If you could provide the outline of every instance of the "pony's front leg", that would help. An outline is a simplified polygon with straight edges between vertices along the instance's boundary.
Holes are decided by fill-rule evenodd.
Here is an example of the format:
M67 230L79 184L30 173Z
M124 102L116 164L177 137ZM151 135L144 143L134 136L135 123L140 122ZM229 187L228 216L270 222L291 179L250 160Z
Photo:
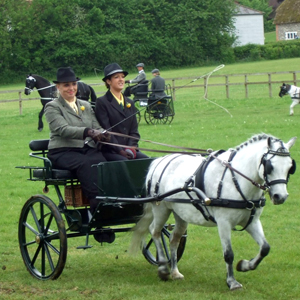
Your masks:
M43 129L43 123L42 119L44 112L44 105L39 114L38 129L40 131L44 130Z
M219 235L220 237L223 250L224 259L226 264L227 272L227 277L226 281L228 286L230 290L234 290L242 288L242 286L236 279L235 280L233 267L234 255L231 244L231 227L229 224L225 225L225 224L218 223L218 227Z
M294 115L294 110L293 109L298 103L299 105L299 100L293 100L292 104L290 106L290 114L291 116Z
M169 211L164 209L161 204L158 208L154 206L153 211L157 210L155 214L154 212L154 219L149 228L153 241L156 247L157 254L158 270L158 275L161 280L167 281L169 278L170 273L168 260L167 260L161 240L161 232L164 225L167 220L170 213ZM158 211L160 207L161 211Z
M242 260L238 262L237 267L237 271L245 272L251 270L255 270L260 263L264 258L266 256L267 256L270 250L270 246L266 240L264 234L262 226L260 220L254 221L251 223L246 230L253 238L258 244L260 246L260 250L257 256L254 258L250 260Z

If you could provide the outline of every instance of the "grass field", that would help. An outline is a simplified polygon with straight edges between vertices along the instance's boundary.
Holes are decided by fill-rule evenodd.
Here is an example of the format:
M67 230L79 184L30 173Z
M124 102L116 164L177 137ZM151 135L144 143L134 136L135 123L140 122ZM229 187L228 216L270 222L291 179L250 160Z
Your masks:
M276 31L271 32L265 33L265 41L266 45L268 43L276 42Z
M206 228L189 226L188 240L183 257L179 263L179 269L186 276L184 281L160 282L156 275L156 268L149 264L142 256L131 257L126 253L130 242L130 233L118 234L114 243L100 245L91 238L90 242L94 247L85 251L75 249L86 241L83 237L68 239L68 257L65 269L58 280L42 282L32 278L26 270L18 246L18 218L25 201L32 195L42 193L43 183L27 181L28 172L14 167L40 164L29 156L28 141L35 139L45 139L49 137L48 126L40 133L37 129L37 115L41 108L39 101L26 101L23 105L23 114L19 115L18 102L0 103L1 140L0 145L1 158L0 171L1 178L0 243L0 299L98 299L106 300L157 299L173 300L178 298L186 300L197 299L300 299L300 287L299 283L300 261L299 248L300 244L299 195L297 186L300 182L299 171L291 177L288 187L290 196L285 204L273 207L269 199L261 218L267 238L271 246L270 254L261 264L256 271L245 273L235 273L236 279L243 284L243 290L230 292L225 284L226 272L221 247L216 228ZM227 149L245 141L254 134L265 132L280 138L286 142L293 136L299 136L300 116L300 107L295 107L295 116L289 117L289 107L291 100L287 97L282 99L277 96L280 88L274 87L274 98L269 98L266 85L252 87L248 99L243 98L244 92L238 88L232 92L232 98L226 99L224 88L208 87L208 101L203 98L203 87L177 90L175 106L176 115L170 126L157 126L149 125L142 119L139 128L142 138L159 142L197 148ZM261 72L293 71L298 69L299 59L284 60L228 65L217 73L222 74ZM250 259L256 255L259 248L246 232L233 232L232 237L236 263L241 259ZM197 77L211 71L213 67L161 71L162 77L169 78L192 76ZM299 139L291 150L291 157L300 162ZM24 82L17 85L0 87L0 91L11 89L24 89ZM57 203L57 198L52 188L47 196ZM88 83L100 82L99 78L90 77L84 80ZM163 148L142 142L141 147ZM182 80L181 85L188 84L191 80ZM0 94L1 100L5 99L5 94ZM102 91L100 85L97 91Z

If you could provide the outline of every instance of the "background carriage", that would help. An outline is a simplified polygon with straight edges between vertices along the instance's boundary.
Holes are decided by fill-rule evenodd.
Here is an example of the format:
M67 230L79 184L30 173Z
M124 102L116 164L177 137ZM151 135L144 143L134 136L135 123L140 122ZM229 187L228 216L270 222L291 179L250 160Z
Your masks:
M142 114L144 114L144 118L148 125L149 124L155 125L162 124L171 124L175 115L172 90L170 84L165 85L165 90L156 90L154 91L149 89L149 82L147 80L138 84L134 91L134 96L133 100L138 111L137 115L137 121L140 122ZM159 95L155 95L155 92L158 93L164 92L164 96Z

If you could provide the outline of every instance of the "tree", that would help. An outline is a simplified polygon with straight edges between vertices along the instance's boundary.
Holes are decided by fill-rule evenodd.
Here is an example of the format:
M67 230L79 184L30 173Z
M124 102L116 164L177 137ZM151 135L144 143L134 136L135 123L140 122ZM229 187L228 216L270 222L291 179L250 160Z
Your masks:
M31 4L24 0L0 0L0 24L1 50L0 61L3 71L9 71L15 74L30 73L54 73L59 66L72 66L79 74L91 73L94 68L102 69L111 62L117 62L124 68L132 68L137 62L142 61L149 66L176 66L201 65L210 61L229 61L232 51L233 38L230 34L233 28L232 20L235 6L233 0L159 0L127 0L125 6L123 0L33 0Z

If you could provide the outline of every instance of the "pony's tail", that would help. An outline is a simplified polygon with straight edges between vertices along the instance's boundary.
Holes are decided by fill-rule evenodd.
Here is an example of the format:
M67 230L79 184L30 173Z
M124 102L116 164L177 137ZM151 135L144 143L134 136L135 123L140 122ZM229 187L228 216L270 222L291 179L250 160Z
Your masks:
M144 204L144 212L141 218L137 223L132 229L133 232L132 237L131 244L128 251L129 254L134 255L141 250L142 247L144 243L144 240L146 236L149 232L149 227L153 220L152 204L151 203L148 203Z
M91 86L89 86L91 94L90 93L91 103L92 107L95 107L96 102L97 98L97 96L94 90Z

